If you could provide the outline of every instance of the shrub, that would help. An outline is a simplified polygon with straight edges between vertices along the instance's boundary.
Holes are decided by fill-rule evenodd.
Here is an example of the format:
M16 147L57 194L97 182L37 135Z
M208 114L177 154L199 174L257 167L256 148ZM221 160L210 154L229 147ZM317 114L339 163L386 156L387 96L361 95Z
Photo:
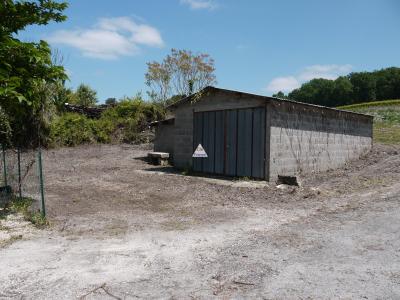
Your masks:
M101 128L107 127L105 131L110 134L112 130L112 140L119 142L132 143L139 143L144 141L140 133L146 130L149 122L162 119L165 115L165 109L159 104L144 101L138 96L132 99L127 98L120 101L113 107L106 110L98 121L99 124L103 124Z
M82 115L74 113L65 113L54 120L51 125L50 136L51 142L53 145L66 146L74 146L85 143L91 143L97 140L96 136L96 132L98 133L99 129L96 126L94 121Z
M132 99L127 98L122 100L112 107L103 112L100 119L91 119L83 115L75 113L66 113L55 118L52 123L50 129L50 135L51 145L56 146L74 146L86 143L108 143L112 142L139 143L146 141L141 132L146 131L149 122L164 118L165 114L164 108L160 105L152 102L145 102L139 96Z

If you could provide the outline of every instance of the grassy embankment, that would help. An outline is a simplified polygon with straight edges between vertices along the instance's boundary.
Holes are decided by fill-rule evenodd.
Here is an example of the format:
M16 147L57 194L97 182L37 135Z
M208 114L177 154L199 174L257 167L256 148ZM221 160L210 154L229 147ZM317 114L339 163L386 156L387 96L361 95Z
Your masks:
M400 144L400 100L388 100L386 101L380 101L363 103L345 106L338 107L338 108L355 112L368 114L374 116L374 126L373 130L374 138L374 142L382 143L387 144Z

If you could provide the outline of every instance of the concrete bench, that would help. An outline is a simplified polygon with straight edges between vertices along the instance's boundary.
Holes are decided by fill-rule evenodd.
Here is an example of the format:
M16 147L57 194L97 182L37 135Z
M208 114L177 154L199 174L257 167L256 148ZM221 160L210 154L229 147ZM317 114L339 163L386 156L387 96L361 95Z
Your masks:
M149 152L148 155L149 160L154 164L163 166L168 165L169 153L163 152Z

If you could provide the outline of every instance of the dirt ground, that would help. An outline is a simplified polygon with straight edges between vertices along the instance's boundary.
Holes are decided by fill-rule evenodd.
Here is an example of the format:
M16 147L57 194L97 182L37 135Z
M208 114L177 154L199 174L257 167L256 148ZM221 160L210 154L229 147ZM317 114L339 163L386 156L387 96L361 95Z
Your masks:
M147 164L142 158L148 151L148 146L110 145L97 145L47 151L44 158L46 181L47 211L52 226L43 230L37 229L17 216L10 216L0 222L0 298L31 299L209 299L247 299L400 299L400 147L375 145L373 151L365 157L341 169L303 178L301 188L288 187L278 188L272 183L217 179L188 176Z

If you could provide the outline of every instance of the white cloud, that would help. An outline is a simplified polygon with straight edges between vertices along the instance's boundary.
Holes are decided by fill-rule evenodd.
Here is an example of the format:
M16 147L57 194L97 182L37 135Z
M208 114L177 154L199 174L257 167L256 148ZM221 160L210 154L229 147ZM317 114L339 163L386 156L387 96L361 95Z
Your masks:
M127 56L137 54L142 46L161 47L164 43L158 29L145 24L138 24L128 17L118 17L116 18L103 18L92 28L88 29L66 30L60 30L53 33L48 39L51 43L68 45L76 48L82 51L83 55L103 59L115 59L121 56Z
M314 65L306 67L298 74L289 76L275 78L267 85L266 90L269 92L275 93L279 91L285 92L289 92L301 86L302 83L309 81L312 79L318 78L329 79L333 80L340 76L348 73L352 70L352 66L348 64L342 65L338 65L332 64L330 65Z
M267 90L275 93L279 91L287 92L297 88L301 85L299 81L293 76L288 76L286 77L278 77L274 79L268 84L267 89Z
M344 65L315 65L306 67L303 71L299 76L299 79L303 81L308 81L314 78L335 79L341 75L346 74L350 72L352 68L352 66L348 64Z
M216 8L217 8L217 4L212 0L180 0L180 3L188 5L191 9L195 10L204 9L212 10Z

